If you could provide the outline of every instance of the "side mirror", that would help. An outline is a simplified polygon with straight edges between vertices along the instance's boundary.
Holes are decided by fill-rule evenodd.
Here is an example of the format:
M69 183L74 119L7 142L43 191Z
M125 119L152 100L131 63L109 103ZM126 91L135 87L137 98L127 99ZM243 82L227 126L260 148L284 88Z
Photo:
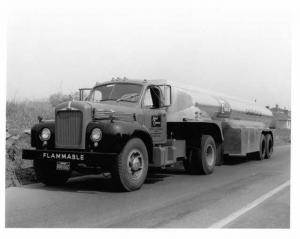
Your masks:
M87 96L90 94L91 88L80 88L79 91L79 101L83 101L86 100Z
M163 105L164 107L168 107L171 106L172 102L171 91L171 86L169 85L164 85L160 86L162 90L163 96Z

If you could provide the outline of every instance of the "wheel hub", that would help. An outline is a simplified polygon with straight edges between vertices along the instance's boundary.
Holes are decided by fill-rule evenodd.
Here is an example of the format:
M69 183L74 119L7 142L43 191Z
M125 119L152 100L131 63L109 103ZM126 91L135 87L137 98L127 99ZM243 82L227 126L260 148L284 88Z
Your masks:
M139 159L138 158L134 158L130 163L131 169L134 171L136 171L140 169L141 168L141 164Z
M135 174L137 174L142 171L143 165L143 158L142 153L138 150L134 150L130 152L128 158L128 168L130 173L134 175L139 176Z

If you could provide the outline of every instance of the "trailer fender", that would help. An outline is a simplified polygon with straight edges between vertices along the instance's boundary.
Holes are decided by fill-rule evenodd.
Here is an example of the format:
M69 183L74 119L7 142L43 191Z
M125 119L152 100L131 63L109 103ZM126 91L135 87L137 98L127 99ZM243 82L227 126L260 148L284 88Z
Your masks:
M187 141L187 145L192 145L197 147L201 145L201 135L211 135L214 139L216 143L217 144L221 144L224 140L224 138L223 133L221 129L221 125L217 122L168 122L167 124L168 138L172 138L185 140Z

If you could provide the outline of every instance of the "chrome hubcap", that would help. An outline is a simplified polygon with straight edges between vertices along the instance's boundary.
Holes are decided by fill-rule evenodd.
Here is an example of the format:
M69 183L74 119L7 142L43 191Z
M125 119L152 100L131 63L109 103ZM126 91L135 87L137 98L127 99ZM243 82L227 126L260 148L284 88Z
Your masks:
M140 177L142 175L143 163L143 156L141 152L137 149L135 149L131 151L130 152L128 155L128 165L127 163L128 169L128 173L136 177Z

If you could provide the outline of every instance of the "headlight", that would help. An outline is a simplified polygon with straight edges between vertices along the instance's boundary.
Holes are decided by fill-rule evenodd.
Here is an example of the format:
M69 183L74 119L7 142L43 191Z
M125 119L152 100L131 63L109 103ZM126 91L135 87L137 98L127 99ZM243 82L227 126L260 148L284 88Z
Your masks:
M91 133L90 137L93 142L99 142L101 140L102 136L102 131L98 128L94 128Z
M51 131L47 128L45 128L41 131L40 138L42 141L46 141L50 139L51 135Z

